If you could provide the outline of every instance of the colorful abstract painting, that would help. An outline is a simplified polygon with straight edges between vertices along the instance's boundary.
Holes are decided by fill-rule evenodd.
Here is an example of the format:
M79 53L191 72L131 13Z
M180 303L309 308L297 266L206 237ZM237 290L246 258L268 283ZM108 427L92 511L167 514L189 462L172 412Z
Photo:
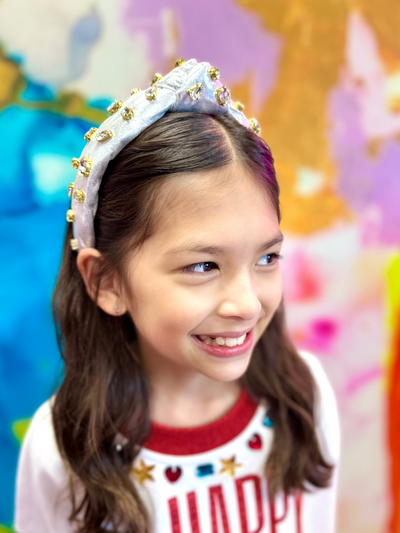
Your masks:
M63 374L49 304L59 268L68 205L67 188L74 175L69 160L81 152L84 132L106 118L106 107L114 98L126 99L133 87L147 87L155 72L168 72L178 57L207 61L221 69L221 80L246 107L246 116L256 116L273 152L282 193L283 229L286 237L283 262L288 325L297 345L318 355L335 389L341 418L342 444L337 529L340 533L400 533L400 38L400 5L398 0L344 1L205 0L196 3L185 0L71 0L62 3L49 0L0 0L0 231L2 258L0 269L2 301L0 335L0 533L12 531L16 465L20 444L34 410L55 391Z

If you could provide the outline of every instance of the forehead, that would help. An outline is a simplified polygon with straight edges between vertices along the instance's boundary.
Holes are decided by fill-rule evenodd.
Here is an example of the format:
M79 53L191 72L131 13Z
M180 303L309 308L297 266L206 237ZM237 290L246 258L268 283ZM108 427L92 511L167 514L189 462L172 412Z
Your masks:
M247 236L247 240L262 238L271 234L279 232L279 224L277 214L266 187L255 177L238 165L233 164L218 169L186 175L178 175L171 178L164 184L160 196L163 200L159 210L159 215L156 232L152 238L156 238L164 250L178 241L193 239L205 239L209 242L231 241L242 240Z

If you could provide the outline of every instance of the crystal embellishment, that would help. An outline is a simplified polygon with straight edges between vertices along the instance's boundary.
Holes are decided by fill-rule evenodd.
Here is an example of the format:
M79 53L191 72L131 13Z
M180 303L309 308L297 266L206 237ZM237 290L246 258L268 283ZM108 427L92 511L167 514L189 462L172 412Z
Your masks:
M245 107L241 102L238 101L233 104L233 105L238 111L243 112Z
M204 85L201 83L197 83L188 89L187 92L191 98L194 101L199 99L204 89Z
M85 192L81 190L75 190L73 194L73 199L79 203L83 203L85 199Z
M139 484L142 484L145 480L154 481L154 479L151 473L152 471L155 467L155 465L146 465L142 458L141 460L140 458L139 465L132 469L132 470Z
M216 67L212 67L209 69L209 73L211 80L215 81L219 79L220 77L220 72L218 68Z
M121 115L124 120L130 120L134 115L132 108L125 106L121 111Z
M156 73L152 81L151 82L151 86L155 85L157 82L161 80L163 76L159 73Z
M249 122L250 123L250 127L256 134L260 134L261 132L261 128L258 122L255 118L251 118Z
M79 245L78 240L79 239L73 238L71 240L70 238L70 243L71 249L75 251L79 249Z
M71 162L71 166L75 169L78 169L80 160L78 159L80 158L72 158Z
M132 88L131 95L138 94L136 93L141 92L141 89L140 88L134 88L133 90Z
M237 469L239 469L243 467L244 466L236 462L236 456L234 455L227 459L221 459L222 466L223 466L219 473L222 474L226 474L233 478L234 478Z
M68 222L74 222L74 214L75 216L74 210L70 209L69 209L66 214L66 218Z
M110 130L102 130L101 132L97 133L96 138L97 141L100 142L104 142L111 138L114 135L112 131Z
M273 426L274 425L272 420L269 415L266 415L266 416L263 422L264 426L269 427L267 428L272 428Z
M145 95L148 100L155 100L157 96L158 92L158 89L156 85L153 85L153 86L149 88L145 91Z
M97 130L97 128L96 127L92 127L84 136L84 138L88 143L93 137L93 136Z
M90 173L92 166L93 161L88 158L82 158L79 162L79 164L78 169L80 173L87 177Z
M114 102L107 107L107 112L108 110L109 115L113 115L116 112L123 106L123 102L119 100L115 100Z
M182 66L185 62L185 60L181 58L179 59L177 59L175 63L175 68L178 67Z
M214 468L213 464L205 464L203 465L199 465L196 470L196 475L199 477L204 477L210 475L212 475L214 472Z
M165 469L165 475L168 480L170 483L174 483L181 477L182 473L182 469L178 466L173 466Z
M70 182L68 188L68 196L71 197L72 197L72 195L74 187L74 182Z
M223 86L215 90L216 99L219 105L227 105L230 103L231 99L230 93L227 87Z

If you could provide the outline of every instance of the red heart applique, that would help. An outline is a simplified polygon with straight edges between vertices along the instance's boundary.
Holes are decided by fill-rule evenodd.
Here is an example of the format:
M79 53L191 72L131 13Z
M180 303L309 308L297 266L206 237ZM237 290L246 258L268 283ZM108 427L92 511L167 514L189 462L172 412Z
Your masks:
M261 438L256 432L251 438L248 443L249 447L255 450L257 450L261 448L262 447L262 443Z
M165 469L165 474L169 482L170 481L172 483L176 482L180 477L182 473L182 471L180 467L169 467Z

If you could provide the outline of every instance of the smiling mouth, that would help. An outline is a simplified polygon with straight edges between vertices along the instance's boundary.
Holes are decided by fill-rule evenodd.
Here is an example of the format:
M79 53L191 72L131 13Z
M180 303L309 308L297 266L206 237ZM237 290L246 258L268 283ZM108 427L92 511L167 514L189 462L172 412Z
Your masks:
M196 335L197 338L203 343L210 346L225 347L223 346L229 347L233 347L242 345L244 343L249 332L237 338L225 337L212 337L204 335Z

